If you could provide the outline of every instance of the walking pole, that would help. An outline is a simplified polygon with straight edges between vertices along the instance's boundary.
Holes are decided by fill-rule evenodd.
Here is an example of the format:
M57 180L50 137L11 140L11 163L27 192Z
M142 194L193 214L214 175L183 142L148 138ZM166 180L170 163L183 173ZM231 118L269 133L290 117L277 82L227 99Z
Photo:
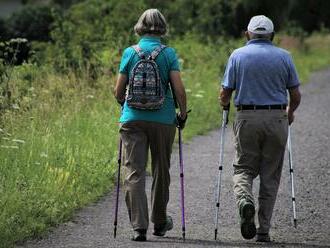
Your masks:
M120 179L121 164L122 150L122 141L120 138L119 144L118 161L118 172L117 179L116 196L115 211L114 228L114 238L116 238L117 228L118 210L119 201L119 197Z
M287 144L288 150L289 163L290 173L291 188L292 198L292 203L293 219L293 223L295 228L297 228L297 224L296 209L295 197L294 182L294 175L292 157L291 139L291 135L290 126L289 124L288 131L288 146Z
M220 151L219 164L219 168L217 184L217 195L216 204L215 223L215 240L217 240L218 226L219 213L220 203L220 192L221 182L221 178L223 167L224 152L225 134L225 130L228 122L229 106L230 105L223 107L222 125L221 129L220 140Z
M185 214L184 195L184 172L183 165L182 146L182 138L181 129L178 125L178 131L179 153L179 157L180 175L181 195L181 215L182 229L182 233L183 241L185 241Z

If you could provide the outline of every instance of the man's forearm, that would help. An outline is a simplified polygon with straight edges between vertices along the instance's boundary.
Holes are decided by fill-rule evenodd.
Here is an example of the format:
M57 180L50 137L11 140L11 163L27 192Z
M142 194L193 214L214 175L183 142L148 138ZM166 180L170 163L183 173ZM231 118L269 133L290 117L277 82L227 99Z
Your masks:
M293 113L298 107L300 103L301 99L301 95L299 89L300 88L297 88L289 90L290 97L288 111L289 112Z
M219 97L220 105L224 106L228 106L230 102L231 97L233 90L231 89L221 89L220 92Z

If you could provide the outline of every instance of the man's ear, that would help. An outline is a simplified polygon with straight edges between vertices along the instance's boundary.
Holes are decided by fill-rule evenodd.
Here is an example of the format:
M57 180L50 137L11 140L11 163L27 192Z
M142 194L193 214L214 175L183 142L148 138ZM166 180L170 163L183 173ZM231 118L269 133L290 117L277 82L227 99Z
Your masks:
M248 31L245 31L245 36L248 41L251 39Z
M271 35L270 40L273 41L275 34L275 32L272 32Z

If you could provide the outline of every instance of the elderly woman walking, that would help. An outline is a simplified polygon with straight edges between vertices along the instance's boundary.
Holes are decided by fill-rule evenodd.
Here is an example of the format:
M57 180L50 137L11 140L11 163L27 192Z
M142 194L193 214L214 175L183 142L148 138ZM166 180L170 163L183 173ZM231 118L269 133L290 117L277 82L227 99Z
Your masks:
M126 48L122 56L118 77L115 88L115 96L117 100L123 107L120 119L121 126L120 133L125 154L124 165L126 170L125 181L125 199L128 210L129 217L134 233L132 240L137 241L145 241L149 222L147 197L145 191L145 182L146 170L149 148L151 155L151 170L153 179L151 193L151 220L154 224L153 235L164 236L166 232L173 228L173 223L171 217L167 215L167 206L169 199L170 173L169 175L171 153L174 140L177 121L183 129L187 117L186 108L186 94L181 78L178 60L173 48L167 47L161 43L161 37L167 33L167 23L161 12L156 9L148 9L140 17L134 28L135 33L140 37L139 44ZM179 105L180 111L176 116L175 109L175 99L174 94Z

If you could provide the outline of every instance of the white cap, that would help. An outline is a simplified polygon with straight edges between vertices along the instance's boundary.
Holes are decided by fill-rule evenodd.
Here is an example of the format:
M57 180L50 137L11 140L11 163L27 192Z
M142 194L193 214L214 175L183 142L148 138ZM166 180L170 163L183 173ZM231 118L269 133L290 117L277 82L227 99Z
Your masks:
M263 15L258 15L251 18L247 28L248 31L253 33L256 34L268 34L274 32L274 26L272 21L267 17Z

